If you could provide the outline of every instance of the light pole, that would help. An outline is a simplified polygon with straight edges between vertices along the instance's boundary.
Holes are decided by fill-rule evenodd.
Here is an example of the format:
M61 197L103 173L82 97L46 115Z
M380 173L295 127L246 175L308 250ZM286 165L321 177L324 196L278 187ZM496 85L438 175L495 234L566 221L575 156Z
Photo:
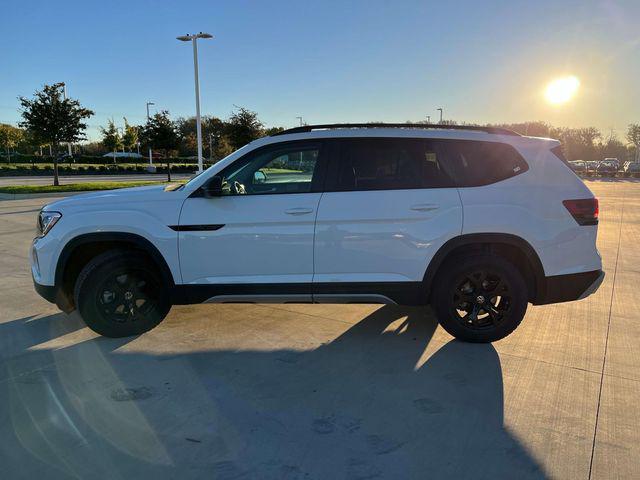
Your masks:
M442 124L443 118L443 108L439 108L437 109L440 113L440 119L439 123Z
M211 34L200 32L197 34L191 35L187 35L176 37L179 40L184 42L191 41L193 46L194 64L195 87L196 109L196 126L197 136L198 158L198 173L203 172L202 143L202 136L200 110L199 85L198 64L197 41L198 38L206 39L213 38Z
M150 105L155 105L155 103L147 101L146 105L147 123L148 124L150 119L149 108ZM152 158L152 146L150 141L149 144L149 165L151 166L153 165Z
M63 90L63 98L66 102L67 97L66 86L65 82L61 82L60 85L62 86ZM72 156L72 154L71 143L69 142L67 143L68 149L68 155L71 156Z
M123 127L116 127L116 131L122 133L120 133L122 141L121 148L122 146L122 152L124 155L125 151L124 140L124 135L125 131Z
M210 158L210 163L213 164L213 143L212 138L213 140L214 134L213 133L209 133L209 140Z

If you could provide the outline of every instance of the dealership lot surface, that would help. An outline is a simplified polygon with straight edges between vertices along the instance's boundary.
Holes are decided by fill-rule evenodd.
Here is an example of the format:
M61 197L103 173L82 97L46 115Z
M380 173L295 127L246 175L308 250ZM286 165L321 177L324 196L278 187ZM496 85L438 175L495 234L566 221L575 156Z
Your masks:
M34 293L26 259L38 209L50 199L0 201L0 446L0 478L117 478L316 479L339 478L630 478L640 476L640 274L640 182L620 180L586 182L602 202L598 244L608 276L597 293L584 301L530 308L521 327L508 338L493 345L470 345L453 341L436 323L429 309L366 305L220 305L175 307L160 327L140 337L116 340L96 337L75 315L61 314Z

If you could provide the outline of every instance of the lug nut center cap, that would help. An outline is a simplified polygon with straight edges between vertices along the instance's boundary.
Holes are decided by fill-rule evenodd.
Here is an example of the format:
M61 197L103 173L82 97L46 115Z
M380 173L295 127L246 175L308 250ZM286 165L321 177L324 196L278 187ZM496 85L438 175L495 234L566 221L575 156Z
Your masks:
M484 304L485 300L485 297L481 295L477 296L476 300L478 304Z

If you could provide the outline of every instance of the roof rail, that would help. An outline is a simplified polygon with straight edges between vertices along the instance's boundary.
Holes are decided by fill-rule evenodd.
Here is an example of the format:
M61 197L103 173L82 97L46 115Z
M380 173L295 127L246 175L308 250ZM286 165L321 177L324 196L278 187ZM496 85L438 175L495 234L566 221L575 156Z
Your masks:
M328 129L370 128L407 128L430 129L455 130L464 130L481 131L486 133L506 135L520 136L520 134L508 129L498 127L484 126L450 125L428 124L414 123L339 123L332 124L308 125L287 129L272 135L275 136L289 134L310 132L315 130Z

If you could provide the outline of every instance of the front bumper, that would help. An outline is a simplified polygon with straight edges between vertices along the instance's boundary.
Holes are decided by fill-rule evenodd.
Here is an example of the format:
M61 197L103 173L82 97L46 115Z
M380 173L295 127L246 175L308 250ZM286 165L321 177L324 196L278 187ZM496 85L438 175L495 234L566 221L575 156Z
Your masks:
M604 270L596 270L592 271L546 277L542 283L539 293L534 304L539 305L572 301L585 298L595 292L603 282L605 275Z
M38 283L32 274L32 277L35 291L45 300L56 305L62 311L66 313L72 312L75 308L73 304L70 300L64 293L62 289L56 286L44 285Z
M46 300L51 303L56 303L57 289L55 286L43 285L37 283L35 279L33 279L34 287L36 291L40 296Z

